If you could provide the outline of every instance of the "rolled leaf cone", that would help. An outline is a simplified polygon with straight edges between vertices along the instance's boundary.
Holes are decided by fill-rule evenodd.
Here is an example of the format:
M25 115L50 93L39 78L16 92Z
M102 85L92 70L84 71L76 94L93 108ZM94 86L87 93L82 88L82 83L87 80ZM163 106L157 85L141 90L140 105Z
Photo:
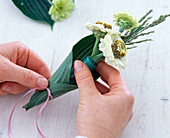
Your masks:
M52 76L49 80L49 84L48 88L49 88L53 97L56 98L69 92L75 89L77 89L77 84L76 84L74 76L72 72L73 68L74 61L77 60L82 60L80 61L86 60L85 62L87 66L91 69L91 72L93 76L94 80L96 80L98 79L100 75L93 69L95 68L90 66L91 62L90 64L87 64L91 61L87 61L90 59L88 58L87 57L91 55L96 38L95 39L94 35L89 35L80 40L77 44L74 45L72 50L65 60L64 61L57 70ZM24 106L22 107L28 110L32 108L45 102L47 98L48 94L46 90L39 90L33 94L29 102Z

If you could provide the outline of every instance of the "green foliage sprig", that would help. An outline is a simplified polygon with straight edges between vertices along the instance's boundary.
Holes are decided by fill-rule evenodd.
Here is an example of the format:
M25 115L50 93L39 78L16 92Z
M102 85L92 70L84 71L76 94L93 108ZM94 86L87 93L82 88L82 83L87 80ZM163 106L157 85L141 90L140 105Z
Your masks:
M158 25L166 20L166 18L170 16L170 14L164 15L162 15L156 20L151 23L148 23L148 21L152 19L152 16L148 16L152 13L153 10L151 10L145 14L139 21L140 25L137 27L128 32L125 33L122 37L122 38L126 45L132 45L144 42L151 41L153 40L151 39L146 39L139 41L134 41L134 40L139 38L139 37L148 35L154 33L154 31L151 31L144 33L143 32L150 28L154 27ZM129 49L135 48L137 46L128 48Z

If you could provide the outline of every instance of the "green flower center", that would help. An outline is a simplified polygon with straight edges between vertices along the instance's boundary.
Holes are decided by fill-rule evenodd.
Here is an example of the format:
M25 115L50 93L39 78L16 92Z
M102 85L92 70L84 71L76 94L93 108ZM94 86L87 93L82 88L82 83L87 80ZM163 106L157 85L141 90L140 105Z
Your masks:
M62 10L63 8L63 6L59 6L59 9Z
M132 27L132 25L128 19L120 19L116 22L118 22L118 26L122 27L126 29L128 29Z
M120 40L116 40L111 46L112 46L112 50L115 57L115 58L119 58L119 59L125 56L127 52L127 49L124 42Z

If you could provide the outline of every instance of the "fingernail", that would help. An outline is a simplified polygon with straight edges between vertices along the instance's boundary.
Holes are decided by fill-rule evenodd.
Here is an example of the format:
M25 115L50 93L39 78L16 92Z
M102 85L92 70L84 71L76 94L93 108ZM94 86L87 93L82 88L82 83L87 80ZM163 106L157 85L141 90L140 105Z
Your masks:
M40 87L47 87L48 86L48 82L47 79L43 78L39 78L37 81L37 86Z
M6 92L11 92L12 88L12 87L7 85L3 87L2 86L2 90Z
M80 71L83 67L83 63L80 61L75 61L74 66L75 72L76 72Z

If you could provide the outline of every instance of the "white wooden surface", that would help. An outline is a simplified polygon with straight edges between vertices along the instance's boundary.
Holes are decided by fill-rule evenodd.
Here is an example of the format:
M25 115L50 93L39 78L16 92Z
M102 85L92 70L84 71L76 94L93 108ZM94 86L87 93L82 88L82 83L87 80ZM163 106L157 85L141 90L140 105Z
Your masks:
M154 11L154 17L158 17L159 14L163 14L170 13L170 0L118 0L76 0L76 8L71 17L63 22L55 24L53 33L48 25L35 22L24 16L13 4L10 0L0 0L0 43L3 43L17 40L24 43L38 53L48 65L52 72L54 72L62 62L70 51L72 46L81 38L89 33L85 28L84 25L86 21L94 22L99 20L112 23L112 17L114 13L124 10L135 14L135 16L140 17L153 7ZM170 89L169 85L170 79L170 18L165 23L155 28L156 32L155 34L150 36L155 40L153 42L142 44L137 49L129 51L129 63L127 69L121 72L135 97L134 116L123 134L122 138L170 138ZM48 138L73 138L76 134L76 115L79 101L78 90L75 90L49 103L47 107L39 119L38 122L41 129ZM39 106L27 112L21 108L29 99L29 96L20 102L14 114L12 124L12 133L14 138L39 138L39 136L35 124L35 119ZM12 108L16 102L22 95L11 95L0 97L0 138L8 138L7 129L8 119Z

